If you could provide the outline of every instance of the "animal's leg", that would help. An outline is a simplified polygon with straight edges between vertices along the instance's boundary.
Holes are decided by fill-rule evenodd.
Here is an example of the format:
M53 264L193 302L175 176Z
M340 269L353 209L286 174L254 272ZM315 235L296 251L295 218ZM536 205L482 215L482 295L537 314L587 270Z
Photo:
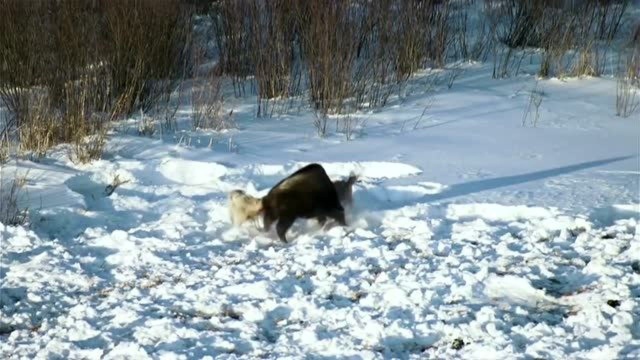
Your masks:
M286 243L287 243L286 236L285 236L287 231L295 221L295 218L280 218L276 226L277 233L280 240Z
M331 218L335 220L342 226L347 226L345 218L345 215L344 210L333 210L327 215Z
M325 225L327 218L326 216L322 215L321 215L317 217L316 218L318 222L321 227Z
M263 217L263 228L265 232L268 232L270 229L275 219L272 218L265 213Z
M235 226L237 225L237 221L236 218L235 213L232 208L231 210L230 208L229 215L230 215L230 219L231 223Z

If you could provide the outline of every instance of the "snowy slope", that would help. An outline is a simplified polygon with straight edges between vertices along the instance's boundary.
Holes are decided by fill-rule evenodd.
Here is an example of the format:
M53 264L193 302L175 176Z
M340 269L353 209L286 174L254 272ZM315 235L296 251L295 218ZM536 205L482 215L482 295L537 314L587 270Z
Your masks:
M522 126L522 117L535 79L491 80L487 65L469 65L451 89L441 88L433 96L424 92L427 74L417 74L403 99L395 99L381 111L359 114L365 125L352 142L335 132L321 140L314 133L311 114L305 112L255 120L255 98L229 99L240 129L218 134L186 133L175 138L149 139L120 130L113 135L104 159L82 167L69 162L61 148L39 164L20 160L18 170L28 170L27 202L34 211L30 227L1 226L0 358L334 358L611 359L640 357L640 121L614 117L615 81L609 78L540 81L544 96L537 127ZM332 178L346 177L352 170L362 175L354 193L356 208L348 215L349 228L319 229L314 221L299 221L293 226L290 245L280 243L274 233L262 233L250 224L240 229L230 227L225 195L236 187L258 196L299 167L315 161L322 163ZM103 191L116 174L129 181L107 197Z

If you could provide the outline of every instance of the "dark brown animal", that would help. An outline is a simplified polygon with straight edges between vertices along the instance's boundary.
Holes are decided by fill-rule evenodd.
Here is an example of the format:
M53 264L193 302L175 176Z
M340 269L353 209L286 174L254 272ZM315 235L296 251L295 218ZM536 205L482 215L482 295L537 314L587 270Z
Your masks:
M231 220L234 226L238 226L249 220L254 221L262 214L263 210L261 198L254 197L241 190L237 189L230 192L228 196L229 202L228 206ZM357 176L352 174L345 180L338 180L332 181L338 195L339 200L344 209L353 207L353 185L357 180ZM323 222L327 220L318 219Z
M329 217L335 220L342 226L346 226L344 210L335 187L322 166L316 163L312 163L298 170L275 185L262 200L264 230L269 231L273 223L277 221L276 230L281 241L286 242L286 233L298 217L307 219L316 218L322 226Z
M334 186L338 194L339 199L343 207L352 207L353 203L353 185L358 179L357 175L351 173L349 177L345 180L339 180L333 181Z

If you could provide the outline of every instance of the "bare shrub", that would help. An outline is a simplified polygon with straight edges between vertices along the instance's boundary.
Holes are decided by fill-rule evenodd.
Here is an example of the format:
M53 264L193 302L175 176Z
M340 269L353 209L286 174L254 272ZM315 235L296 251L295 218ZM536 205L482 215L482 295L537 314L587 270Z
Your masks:
M289 0L275 0L271 1L251 0L249 5L250 9L251 27L250 35L251 53L258 93L258 116L268 114L269 99L287 96L290 88L292 65L294 60L293 43L295 21L294 14L294 4Z
M11 113L3 131L9 132L11 141L19 141L22 149L42 157L48 148L60 143L73 143L75 159L90 159L98 157L105 141L109 121L137 109L148 109L165 97L190 69L191 33L189 9L177 0L143 0L132 3L124 0L82 2L71 0L33 2L14 0L2 0L0 4L3 20L0 24L0 98Z
M3 18L0 22L0 100L6 107L9 113L3 131L9 132L20 127L25 112L28 107L25 103L29 98L25 95L25 91L43 80L46 76L48 67L53 57L43 50L51 47L49 37L44 36L44 31L39 30L44 26L40 22L45 13L44 5L39 2L21 2L17 0L5 0L0 2L0 12Z
M453 10L451 16L451 21L452 45L458 59L471 60L478 60L485 61L491 48L492 42L489 23L487 18L475 3L481 2L474 0L465 1Z
M398 48L396 64L396 73L400 79L413 73L419 68L423 66L425 61L429 60L437 67L444 66L447 54L447 48L451 31L451 15L453 11L451 2L431 0L427 1L414 0L396 2L398 10L398 18L402 20L397 24L397 40Z
M47 90L40 88L34 88L20 94L20 102L24 108L20 109L18 113L20 118L20 126L17 130L20 151L29 154L32 160L36 160L44 156L50 148L58 143L58 139L62 131L62 120L59 112L53 111L50 98Z
M314 109L324 114L332 112L340 113L343 107L345 99L351 96L353 92L351 78L352 71L357 54L358 45L359 23L349 2L326 2L314 1L310 2L299 2L296 15L300 23L305 22L301 27L301 46L304 57L307 63L310 92L310 99Z
M150 110L164 94L172 92L176 86L190 71L190 63L192 46L192 19L190 11L177 0L143 0L132 2L125 0L110 0L104 2L106 27L106 60L108 64L113 84L113 91L116 96L114 111L114 117L129 113L139 107L146 111Z
M486 0L483 9L483 15L489 30L493 67L492 78L501 78L511 76L512 72L518 73L523 60L526 55L524 48L531 45L536 46L540 44L536 30L534 25L538 22L541 17L542 9L530 1L510 0L501 1L495 0ZM507 46L501 48L500 43Z
M11 152L11 142L10 142L8 137L8 133L0 132L0 165L5 164L9 159Z
M451 67L447 72L447 77L446 75L447 81L447 89L451 89L454 83L457 79L457 78L463 74L464 70L459 64L456 65Z
M171 94L166 94L167 98L160 101L158 106L156 110L156 115L159 119L160 125L160 131L163 133L171 133L176 131L178 126L176 119L177 112L184 94L184 86L181 82L178 86L176 91L177 97L172 103Z
M412 120L416 120L415 121L410 129L415 130L419 129L421 123L428 111L432 108L435 101L434 96L433 90L431 90L427 93L427 97L424 106L423 110L420 116L413 119L408 118L401 124L400 132L404 132L407 128L407 126Z
M140 116L138 120L138 135L148 137L152 137L156 132L156 123L153 118L144 114L142 110L140 112Z
M219 60L222 73L230 76L233 82L234 92L235 96L243 96L245 93L244 81L252 72L253 68L251 50L251 26L249 14L251 10L250 5L250 0L221 0L214 3L211 12L213 20L214 30L214 36L219 53Z
M232 113L225 114L223 110L224 101L221 87L222 83L222 79L213 72L208 75L194 80L191 92L192 116L192 125L194 129L209 129L217 131L234 128Z
M596 33L600 39L605 40L608 42L612 41L620 29L623 18L629 6L630 2L629 0L616 0L612 1L597 1L598 6L596 8Z
M364 131L364 127L367 119L348 115L340 118L342 126L341 130L344 135L346 140L349 141L354 139L356 135L360 134Z
M0 223L11 226L22 225L26 223L28 219L28 208L21 205L21 203L24 198L23 188L26 183L26 174L18 174L17 169L14 174L7 174L6 170L0 167Z
M77 137L72 145L72 152L70 155L70 159L74 162L83 164L95 160L100 159L104 151L107 141L107 133L106 129L102 129L92 134L85 137Z
M494 30L499 41L511 48L534 47L540 47L541 41L538 26L542 21L545 7L550 6L553 0L488 0L485 9L494 24Z
M510 47L501 47L494 41L492 46L493 60L493 67L492 78L501 78L508 77L512 75L517 75L519 72L523 61L527 55L527 51L514 49Z
M640 50L636 50L624 55L619 55L618 60L618 70L616 82L616 115L622 117L626 118L632 115L640 106Z
M318 136L323 137L326 135L327 131L328 120L328 116L327 113L319 112L314 112L313 124L315 128L318 135Z
M616 115L622 117L628 117L636 111L640 104L640 97L638 88L632 85L630 80L625 77L617 77L616 94Z
M397 58L396 31L396 22L392 14L394 7L394 0L379 0L381 1L369 2L361 5L360 10L363 21L357 43L357 59L355 75L357 81L356 104L366 104L370 107L384 106L393 92L397 90L396 71L395 62Z
M624 48L620 51L626 51L626 60L623 66L621 60L625 57L618 55L618 68L623 69L626 76L634 86L640 88L640 20L638 20L634 26L630 35L629 40L625 44Z
M509 75L505 68L518 67L521 59L511 63L512 55L524 52L526 48L541 49L542 61L538 75L545 76L583 75L600 76L605 68L606 52L619 29L624 14L628 6L629 0L604 1L596 0L574 1L552 0L506 0L502 1L487 0L484 11L490 21L494 39L506 45L510 49L496 62L501 62L500 66L493 66L499 70L494 72L494 77Z
M539 117L539 110L543 100L544 96L544 91L539 88L539 81L536 79L534 86L530 93L529 101L525 110L523 114L522 126L525 126L528 118L530 123L533 127L536 127Z

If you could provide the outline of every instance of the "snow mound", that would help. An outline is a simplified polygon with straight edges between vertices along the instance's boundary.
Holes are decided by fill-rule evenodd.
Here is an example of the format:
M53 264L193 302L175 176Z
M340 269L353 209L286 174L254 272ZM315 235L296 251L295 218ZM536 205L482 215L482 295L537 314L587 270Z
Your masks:
M330 176L348 176L352 171L363 178L376 179L388 179L405 177L413 175L421 174L422 170L412 165L398 162L366 161L364 162L330 163L321 162L322 165Z
M228 168L222 165L216 163L195 161L179 159L166 159L157 167L157 171L166 178L178 184L187 185L206 185L215 183L215 181L227 174Z

